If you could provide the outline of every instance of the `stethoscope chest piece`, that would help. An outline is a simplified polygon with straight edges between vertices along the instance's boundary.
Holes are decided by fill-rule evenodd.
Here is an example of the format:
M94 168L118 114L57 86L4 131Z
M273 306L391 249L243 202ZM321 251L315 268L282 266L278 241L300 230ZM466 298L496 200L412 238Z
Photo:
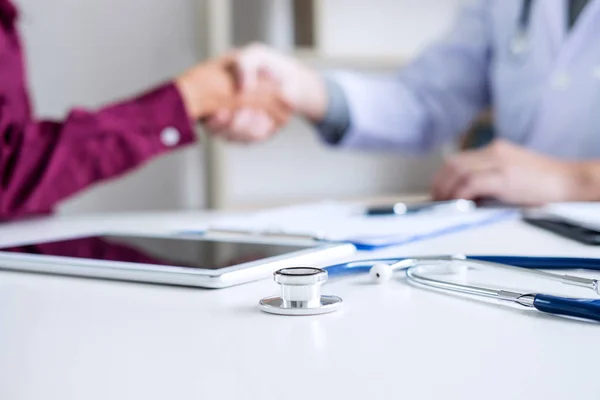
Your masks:
M330 313L339 310L342 305L342 299L335 296L327 296L321 294L321 286L328 280L328 273L324 269L305 267L281 269L274 273L274 280L281 286L281 295L262 299L259 304L260 310L267 313L282 315L314 315Z

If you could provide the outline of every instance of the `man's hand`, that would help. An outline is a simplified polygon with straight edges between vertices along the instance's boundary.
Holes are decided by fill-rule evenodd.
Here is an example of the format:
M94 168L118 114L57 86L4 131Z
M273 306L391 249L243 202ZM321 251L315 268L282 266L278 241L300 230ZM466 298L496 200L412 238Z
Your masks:
M289 119L290 109L287 103L282 97L279 90L274 83L262 80L255 85L255 90L240 93L236 75L234 71L234 58L232 54L224 57L203 63L191 69L176 79L175 83L181 94L188 113L192 119L198 120L225 114L232 114L239 109L261 110L273 123L283 124Z
M579 165L543 156L532 152L505 141L499 140L484 149L464 152L449 160L441 170L435 180L433 187L433 197L438 200L461 198L472 200L487 198L493 198L510 204L529 205L541 205L546 203L578 200L581 173Z
M234 65L240 84L240 89L243 94L258 93L262 91L260 87L269 82L280 90L284 99L294 112L314 121L320 121L327 110L325 86L320 75L314 70L294 59L264 45L255 44L242 49L236 53ZM279 121L275 120L262 110L256 108L252 109L245 107L234 113L221 111L208 121L207 128L216 135L225 137L231 140L260 141L268 139L284 125Z

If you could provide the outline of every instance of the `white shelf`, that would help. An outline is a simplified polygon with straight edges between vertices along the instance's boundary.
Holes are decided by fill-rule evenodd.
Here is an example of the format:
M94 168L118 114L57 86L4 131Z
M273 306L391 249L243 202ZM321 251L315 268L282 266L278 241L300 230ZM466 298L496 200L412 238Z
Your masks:
M396 69L401 67L407 63L407 58L364 55L366 56L331 56L319 54L319 52L308 49L303 49L293 52L294 56L308 64L318 68L340 68L373 69L381 70Z

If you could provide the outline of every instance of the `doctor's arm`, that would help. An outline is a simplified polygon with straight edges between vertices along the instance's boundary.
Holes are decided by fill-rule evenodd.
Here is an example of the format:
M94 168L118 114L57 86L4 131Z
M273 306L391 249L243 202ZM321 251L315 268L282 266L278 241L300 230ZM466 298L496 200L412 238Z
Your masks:
M529 205L534 206L558 202L587 201L600 201L600 160L586 161L577 161L563 160L540 154L503 140L498 140L483 149L463 152L448 160L434 181L432 193L435 199L444 200L459 198L473 200L492 198L508 204Z
M335 72L324 75L292 58L260 45L251 46L241 51L238 60L238 68L246 87L251 87L256 76L262 73L269 74L279 82L291 105L301 114L314 122L328 143L354 147L384 149L394 148L412 152L426 151L464 132L475 117L489 105L488 72L490 56L490 29L487 0L471 2L462 8L450 33L441 41L425 50L417 59L398 73L388 75ZM234 123L228 125L229 129L258 140L266 137L252 134L251 124L234 117ZM216 129L224 127L214 123Z

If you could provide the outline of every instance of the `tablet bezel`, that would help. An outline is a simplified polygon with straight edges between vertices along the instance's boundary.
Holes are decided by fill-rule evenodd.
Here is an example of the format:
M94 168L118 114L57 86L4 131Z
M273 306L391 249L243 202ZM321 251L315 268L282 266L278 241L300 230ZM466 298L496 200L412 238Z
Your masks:
M351 256L356 250L353 245L342 243L327 243L308 240L263 238L259 237L235 237L228 235L214 235L208 236L141 234L105 233L80 235L55 239L23 243L20 245L34 245L54 242L106 236L117 237L141 237L201 241L302 246L313 246L307 249L294 251L286 254L239 264L217 270L164 265L98 260L82 258L5 252L0 250L0 270L41 273L47 274L106 279L113 280L210 288L222 288L267 278L278 269L291 266L323 266L327 263Z

